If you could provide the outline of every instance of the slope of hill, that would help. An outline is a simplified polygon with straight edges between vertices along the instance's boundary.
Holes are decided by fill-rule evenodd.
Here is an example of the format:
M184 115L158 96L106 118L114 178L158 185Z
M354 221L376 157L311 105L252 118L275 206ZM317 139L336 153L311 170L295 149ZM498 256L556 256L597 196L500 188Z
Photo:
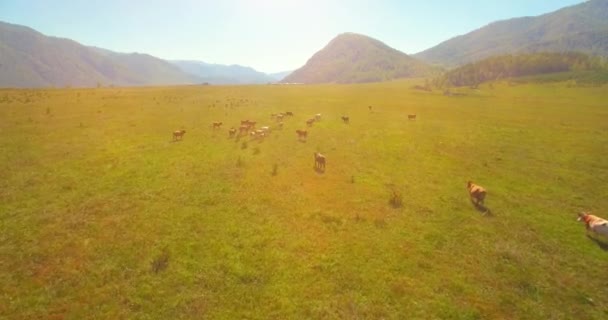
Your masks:
M606 68L600 58L596 57L591 57L582 53L533 53L529 54L495 56L451 70L437 80L441 84L445 83L456 86L475 86L481 83L500 79L556 73L562 73L572 71L597 71L599 75L605 73Z
M345 33L337 36L324 48L312 56L304 66L283 79L283 82L314 83L342 83L375 82L389 80L397 78L420 77L430 75L434 70L427 64L398 51L375 39L362 35L351 33Z
M231 65L211 64L200 61L194 61L177 60L170 62L182 70L182 71L195 76L206 82L213 84L260 84L277 81L274 77L249 67L237 65Z
M413 56L429 63L452 67L475 61L494 55L546 51L558 52L575 51L604 56L608 56L608 0L590 0L577 5L564 8L554 12L535 17L525 17L495 22L465 35L455 37Z
M124 54L82 45L72 40L46 36L30 28L22 26L0 22L0 87L33 87L66 86L89 87L99 84L108 85L152 85L185 84L198 83L199 79L183 72L178 68L163 60L144 54Z

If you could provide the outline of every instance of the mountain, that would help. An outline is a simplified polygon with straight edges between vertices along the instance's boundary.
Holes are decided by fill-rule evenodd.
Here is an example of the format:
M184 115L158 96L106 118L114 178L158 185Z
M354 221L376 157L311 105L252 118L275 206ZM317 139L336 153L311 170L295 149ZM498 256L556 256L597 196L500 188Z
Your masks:
M211 64L199 61L193 61L178 60L170 62L182 70L182 71L197 77L203 81L212 84L263 84L278 81L273 77L249 67L237 65L229 65Z
M343 83L376 82L398 78L415 77L423 77L433 73L433 68L422 62L386 45L378 40L363 35L352 33L344 33L331 40L328 45L312 56L304 66L284 78L281 82L292 83Z
M280 81L293 72L293 70L289 70L291 71L286 71L274 73L269 73L268 75L274 79L276 80L274 81Z
M178 68L167 62L149 55L136 53L128 54L119 53L97 48L84 46L72 40L47 36L27 27L0 22L0 87L38 87L61 86L91 87L99 84L106 85L135 86L146 85L189 84L200 82L197 78L183 72Z
M589 56L583 53L567 52L569 53L551 53L544 52L540 53L529 53L513 55L494 56L453 69L436 79L434 84L439 87L452 86L471 86L475 87L481 83L491 81L508 78L509 79L524 77L536 76L561 73L559 74L570 73L571 77L575 76L582 80L579 76L583 75L589 79L585 80L602 80L597 77L606 74L608 70L608 64L604 63L603 59L596 56ZM551 77L543 77L547 79Z
M525 17L495 22L467 34L455 37L425 51L416 54L413 56L429 63L450 67L461 65L495 55L538 52L545 51L558 52L577 51L594 55L608 56L608 0L590 0L580 4L564 8L554 12L535 17Z

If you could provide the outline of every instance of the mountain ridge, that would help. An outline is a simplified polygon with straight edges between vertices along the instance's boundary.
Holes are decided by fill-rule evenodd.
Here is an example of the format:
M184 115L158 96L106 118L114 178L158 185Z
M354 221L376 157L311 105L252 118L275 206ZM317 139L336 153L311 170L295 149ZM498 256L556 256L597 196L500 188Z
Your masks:
M432 74L432 68L425 63L409 56L402 52L389 46L378 40L361 34L348 32L337 35L325 47L318 51L308 60L304 66L294 71L282 80L282 82L297 83L348 83L385 81L400 78L426 76Z
M566 52L577 51L594 55L608 56L608 0L590 0L579 4L562 8L555 11L532 17L519 17L494 22L465 34L457 36L442 42L435 46L413 55L418 58L429 63L446 67L455 67L496 55L523 53L531 53L544 51L551 52Z

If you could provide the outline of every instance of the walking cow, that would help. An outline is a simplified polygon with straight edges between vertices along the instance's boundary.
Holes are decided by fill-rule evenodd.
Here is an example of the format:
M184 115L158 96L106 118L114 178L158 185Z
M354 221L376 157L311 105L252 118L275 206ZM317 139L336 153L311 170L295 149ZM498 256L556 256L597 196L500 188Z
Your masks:
M319 170L320 171L325 171L326 161L326 157L323 155L317 152L314 153L315 165L315 169Z

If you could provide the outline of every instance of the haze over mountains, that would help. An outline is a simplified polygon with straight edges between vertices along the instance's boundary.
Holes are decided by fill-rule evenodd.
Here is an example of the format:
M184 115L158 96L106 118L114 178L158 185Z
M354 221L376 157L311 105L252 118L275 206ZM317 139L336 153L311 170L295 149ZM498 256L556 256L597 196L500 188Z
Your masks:
M564 8L554 12L535 17L525 17L495 22L467 34L455 37L436 46L416 54L413 56L427 62L447 67L453 67L496 55L537 52L543 51L556 52L576 51L595 55L608 56L608 0L590 0L580 4Z
M608 0L590 0L580 4L536 17L525 17L496 22L464 35L458 36L414 55L409 55L392 48L378 40L360 34L346 33L337 36L324 48L311 57L304 66L293 72L266 74L244 66L211 64L199 61L168 61L145 54L135 53L119 53L99 48L84 46L72 40L46 36L28 27L0 22L0 87L62 87L67 86L90 87L100 85L131 86L154 85L174 85L208 83L213 84L259 84L279 81L305 83L345 83L382 81L407 77L428 77L439 72L437 67L452 68L492 56L531 52L565 52L576 51L608 57Z
M211 64L199 61L194 61L179 60L175 61L171 61L171 63L179 67L184 72L198 77L201 81L216 84L261 84L278 81L275 77L272 76L249 67L237 65L229 65Z

